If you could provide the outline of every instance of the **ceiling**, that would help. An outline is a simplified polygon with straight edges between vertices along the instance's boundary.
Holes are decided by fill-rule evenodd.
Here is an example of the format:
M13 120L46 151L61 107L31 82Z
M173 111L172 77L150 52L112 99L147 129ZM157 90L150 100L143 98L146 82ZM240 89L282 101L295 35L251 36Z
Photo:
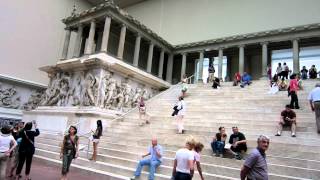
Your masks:
M113 0L115 4L116 4L121 8L125 8L129 6L131 6L135 4L137 4L141 2L145 1L147 0ZM90 4L95 5L97 5L104 2L106 0L87 0Z

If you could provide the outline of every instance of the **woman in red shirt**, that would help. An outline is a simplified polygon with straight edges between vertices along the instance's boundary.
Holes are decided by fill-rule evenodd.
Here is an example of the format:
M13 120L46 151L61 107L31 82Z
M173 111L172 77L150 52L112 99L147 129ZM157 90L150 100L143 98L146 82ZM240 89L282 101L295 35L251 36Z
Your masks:
M298 109L299 109L298 99L297 92L299 88L298 83L297 76L298 75L295 74L291 75L290 79L289 90L291 98L290 108L295 109L293 108Z

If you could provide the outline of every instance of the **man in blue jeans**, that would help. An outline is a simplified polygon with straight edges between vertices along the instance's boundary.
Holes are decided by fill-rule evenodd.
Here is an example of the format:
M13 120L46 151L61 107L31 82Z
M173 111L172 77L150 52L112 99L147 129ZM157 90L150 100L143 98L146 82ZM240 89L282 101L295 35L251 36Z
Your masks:
M215 137L213 137L213 141L211 142L211 146L214 153L216 153L217 158L218 156L223 157L224 148L226 139L227 139L227 134L225 132L225 128L223 127L219 127L219 132L218 134L217 132Z
M160 145L157 144L157 140L158 139L154 138L152 140L152 147L151 145L148 149L148 153L144 155L142 155L142 159L143 158L150 155L150 158L146 159L140 160L137 166L137 168L135 172L133 177L131 178L132 180L137 178L141 175L141 171L144 165L145 167L145 165L149 166L149 174L148 179L150 180L154 180L154 174L156 170L156 168L160 165L162 161L163 149Z

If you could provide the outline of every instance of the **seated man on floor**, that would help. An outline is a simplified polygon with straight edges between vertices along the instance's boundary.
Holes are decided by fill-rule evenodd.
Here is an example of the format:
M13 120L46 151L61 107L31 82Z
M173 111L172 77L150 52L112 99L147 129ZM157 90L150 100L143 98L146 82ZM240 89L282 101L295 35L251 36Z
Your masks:
M130 179L132 180L137 178L140 177L143 166L145 165L149 166L149 174L148 179L150 180L154 180L154 174L156 170L156 169L162 162L163 150L161 146L157 144L157 139L155 138L152 139L152 144L148 149L148 153L144 155L142 155L142 159L143 158L150 155L150 158L141 160L139 162L136 170L133 177Z
M250 85L252 82L251 83L252 79L251 77L248 73L244 72L242 78L241 85L239 86L243 88L247 85Z
M242 159L241 154L247 151L247 142L245 137L243 133L239 132L238 127L232 127L233 134L230 136L229 140L229 144L231 144L230 151L232 152L236 159Z
M284 78L282 78L282 79L278 86L279 86L279 91L287 91L288 87L288 86Z
M290 107L290 105L286 105L286 109L281 112L281 115L280 120L278 124L278 130L276 136L281 136L282 131L283 127L287 126L291 127L291 135L292 137L296 137L296 114Z
M212 140L211 145L213 152L214 153L215 153L217 157L219 157L217 156L223 157L224 148L226 139L227 139L227 134L225 132L225 128L223 127L219 127L219 133L216 133L215 137L213 137L213 142Z

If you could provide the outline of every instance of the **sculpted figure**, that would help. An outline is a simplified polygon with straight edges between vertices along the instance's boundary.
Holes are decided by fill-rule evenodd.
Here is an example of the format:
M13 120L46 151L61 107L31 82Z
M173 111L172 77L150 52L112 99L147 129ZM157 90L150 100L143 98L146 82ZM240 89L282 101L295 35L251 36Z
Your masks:
M116 104L116 108L119 110L121 110L123 106L124 102L123 88L119 86L118 86L116 90L115 96L113 97L114 101Z
M60 82L60 87L59 85L60 89L59 98L58 106L66 106L68 102L69 88L69 81L66 79L62 79Z
M42 103L40 104L44 105L48 105L49 106L57 104L57 103L59 100L60 84L62 73L60 72L58 72L51 80L47 89L45 92L44 98Z
M7 88L9 89L2 90L0 100L0 106L7 108L11 108L18 109L20 106L21 100L20 102L20 97L14 97L17 93L16 89L14 88Z
M139 98L141 95L141 89L140 88L136 88L136 90L133 97L132 102L132 107L135 107L139 100Z
M130 98L131 98L132 91L131 86L127 83L125 84L124 85L124 93L123 91L124 99L124 105L125 107L129 107L131 104Z
M105 103L105 107L107 107L107 108L111 106L112 104L111 102L112 98L116 92L116 81L114 79L110 79L110 81L107 87L107 90L104 105Z
M28 102L23 105L23 109L26 110L31 110L36 108L40 103L42 99L42 94L44 94L40 91L35 91L30 95L30 99L29 97Z
M95 101L97 88L97 81L95 77L90 73L88 73L85 79L84 90L84 99L83 104L87 106L94 105L95 105Z
M81 74L75 77L75 83L73 84L73 88L70 92L69 90L69 95L67 96L71 97L71 101L73 102L69 102L74 106L77 106L81 104L82 96L82 86L83 74Z
M101 95L99 104L102 109L104 107L104 103L106 99L106 94L108 91L107 86L109 85L110 81L112 75L108 72L107 71L101 82L100 89L100 93Z

